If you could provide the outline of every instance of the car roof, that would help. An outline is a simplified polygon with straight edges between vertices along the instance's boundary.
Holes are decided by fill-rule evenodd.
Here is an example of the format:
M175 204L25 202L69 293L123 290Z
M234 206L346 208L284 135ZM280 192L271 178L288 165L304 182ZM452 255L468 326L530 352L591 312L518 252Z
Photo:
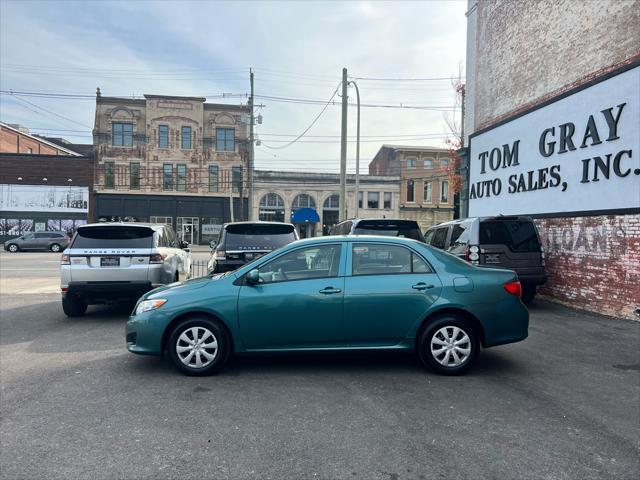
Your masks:
M386 222L390 223L399 222L406 222L417 223L416 221L411 219L389 218L381 217L367 218L355 217L357 218L352 218L344 220L338 223L343 223L347 221L350 221L356 224L363 221L372 222Z
M269 221L240 221L236 222L230 222L224 223L222 228L226 228L227 226L234 225L282 225L293 226L293 224L285 222Z
M158 224L139 222L100 222L98 223L94 223L82 225L77 228L82 229L90 227L102 227L121 226L140 227L151 228L157 230L171 225L163 224Z
M336 241L359 242L376 242L395 243L409 245L417 243L421 245L425 245L423 242L416 240L403 237L399 237L382 235L333 235L335 236L312 237L298 240L287 245L321 244L328 243L335 243Z
M528 216L510 215L496 215L494 216L472 217L468 217L462 218L440 223L432 226L427 229L429 230L440 227L458 224L463 223L469 221L473 221L477 220L481 221L494 220L525 220L532 221L532 218Z

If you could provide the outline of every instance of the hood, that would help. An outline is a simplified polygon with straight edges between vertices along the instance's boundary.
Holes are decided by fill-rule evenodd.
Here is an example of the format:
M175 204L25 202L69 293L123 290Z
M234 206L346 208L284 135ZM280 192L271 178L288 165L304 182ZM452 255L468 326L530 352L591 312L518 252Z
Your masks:
M205 276L203 277L192 279L181 282L176 282L159 287L152 290L143 296L144 299L152 298L156 298L161 294L172 293L180 293L195 290L203 287L213 281L217 280L217 278Z

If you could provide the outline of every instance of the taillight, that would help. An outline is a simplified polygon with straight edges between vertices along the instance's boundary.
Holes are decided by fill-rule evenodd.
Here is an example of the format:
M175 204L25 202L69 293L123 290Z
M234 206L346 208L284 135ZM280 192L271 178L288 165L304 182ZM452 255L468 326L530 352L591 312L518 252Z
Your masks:
M479 247L474 245L475 246L467 246L466 250L465 251L465 256L467 260L474 264L477 264L479 259Z
M226 252L223 250L215 250L214 257L217 260L225 260L226 258Z
M516 280L504 284L503 287L509 294L520 297L522 294L522 288L521 283L517 280Z
M166 256L158 253L156 253L150 255L150 263L153 264L161 264L163 263Z
M61 257L61 265L70 265L70 258L68 254L63 254Z

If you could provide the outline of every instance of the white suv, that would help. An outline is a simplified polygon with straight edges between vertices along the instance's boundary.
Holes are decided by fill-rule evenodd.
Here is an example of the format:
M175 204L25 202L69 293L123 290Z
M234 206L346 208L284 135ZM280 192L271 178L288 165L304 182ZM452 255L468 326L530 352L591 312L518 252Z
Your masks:
M135 300L151 289L188 277L191 269L191 256L188 243L179 241L171 226L165 225L134 223L98 223L79 227L70 245L63 253L61 261L61 289L63 310L67 316L78 316L84 314L89 304L107 303L123 300Z

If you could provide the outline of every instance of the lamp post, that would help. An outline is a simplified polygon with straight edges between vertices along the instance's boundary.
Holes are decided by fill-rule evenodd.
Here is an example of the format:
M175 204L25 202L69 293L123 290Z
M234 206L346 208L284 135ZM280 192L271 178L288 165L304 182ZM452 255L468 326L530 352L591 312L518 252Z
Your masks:
M355 217L357 218L359 214L359 170L360 148L360 96L358 87L355 81L352 80L348 83L351 84L355 87L356 91L357 101L357 131L356 135L357 139L356 146L356 163L355 186Z

